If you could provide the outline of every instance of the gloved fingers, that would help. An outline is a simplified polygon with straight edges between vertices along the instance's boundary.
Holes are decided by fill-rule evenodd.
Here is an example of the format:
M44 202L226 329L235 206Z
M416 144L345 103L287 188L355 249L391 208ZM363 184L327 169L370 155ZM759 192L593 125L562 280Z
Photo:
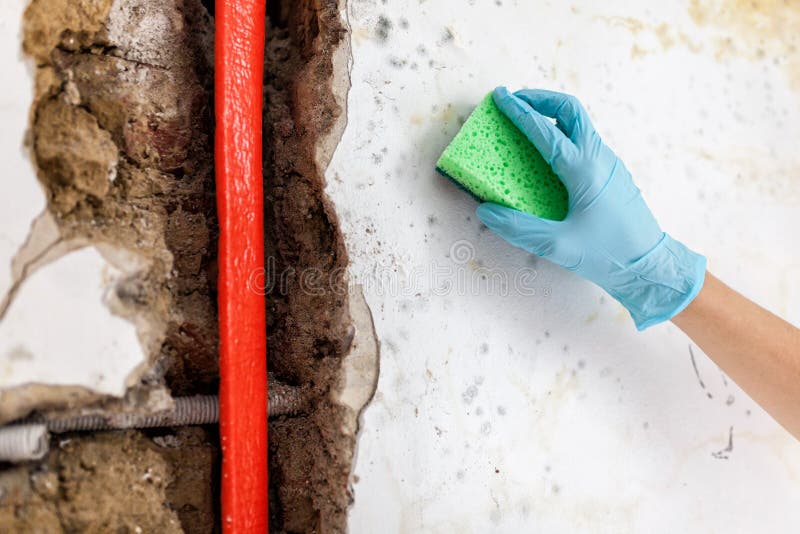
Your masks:
M557 92L539 89L527 89L514 92L514 95L526 102L535 110L543 115L557 120L557 125L572 142L579 146L585 146L593 137L594 129L588 114L583 106L577 98L571 95Z
M481 222L498 235L513 245L537 255L547 257L553 252L555 235L561 222L544 219L497 204L486 202L477 207L476 213Z
M559 160L562 156L568 157L574 147L568 138L549 120L525 102L508 91L505 87L496 87L493 94L494 102L498 107L531 142L558 174Z

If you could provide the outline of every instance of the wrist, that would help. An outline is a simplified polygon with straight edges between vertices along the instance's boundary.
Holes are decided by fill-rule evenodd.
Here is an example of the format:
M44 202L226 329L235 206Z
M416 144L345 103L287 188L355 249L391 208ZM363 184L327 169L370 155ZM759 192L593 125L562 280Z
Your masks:
M606 290L628 309L639 331L654 325L671 319L685 309L697 297L704 283L707 259L665 233L654 248L642 257L621 269L619 273L612 277L613 284Z

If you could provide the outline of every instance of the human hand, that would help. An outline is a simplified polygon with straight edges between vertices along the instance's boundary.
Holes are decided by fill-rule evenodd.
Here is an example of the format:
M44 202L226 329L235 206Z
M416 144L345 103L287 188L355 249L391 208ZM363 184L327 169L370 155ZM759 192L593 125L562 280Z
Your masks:
M624 163L600 139L580 102L573 96L545 90L523 90L512 94L503 86L494 90L494 100L499 109L525 134L563 182L569 194L569 212L563 221L548 220L492 203L483 203L477 210L478 216L485 225L510 243L573 271L600 286L627 308L639 330L670 319L685 308L699 292L704 280L706 259L663 232L647 206ZM557 119L554 125L547 117Z

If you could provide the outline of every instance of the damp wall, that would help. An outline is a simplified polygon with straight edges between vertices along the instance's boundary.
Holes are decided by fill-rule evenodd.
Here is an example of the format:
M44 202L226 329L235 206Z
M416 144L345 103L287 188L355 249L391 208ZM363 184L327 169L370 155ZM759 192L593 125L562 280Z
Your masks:
M782 2L483 2L381 2L351 0L348 9L353 53L347 127L326 176L348 245L351 282L363 284L381 343L381 371L376 395L364 414L353 480L355 502L349 514L350 532L792 532L800 528L800 445L743 393L677 328L668 323L638 333L624 309L601 290L573 274L512 248L479 225L473 200L434 172L434 163L472 107L495 85L547 88L576 94L586 105L599 133L626 163L664 230L707 256L710 270L741 292L795 324L800 323L800 248L794 231L800 224L800 158L795 147L800 136L800 51L796 32L800 11Z

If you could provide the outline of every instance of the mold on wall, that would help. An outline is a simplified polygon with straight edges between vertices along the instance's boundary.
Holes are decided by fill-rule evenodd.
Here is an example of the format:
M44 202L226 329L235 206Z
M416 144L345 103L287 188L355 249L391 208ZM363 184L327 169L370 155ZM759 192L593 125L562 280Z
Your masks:
M12 267L7 313L0 328L12 333L0 346L13 356L16 381L0 383L5 421L35 410L79 411L89 403L107 410L155 407L171 402L168 397L216 390L215 231L211 151L212 22L200 0L57 0L32 0L24 13L23 48L32 59L35 85L27 144L39 184L30 172L16 175L8 190L31 185L41 197L7 257ZM369 310L358 288L348 286L347 258L336 214L324 191L324 173L346 122L346 95L349 88L349 38L343 2L327 1L270 2L266 48L264 165L266 204L268 334L270 383L296 387L304 401L298 412L270 420L270 524L273 532L345 532L360 411L375 390L378 348ZM0 529L25 530L41 524L54 531L99 530L210 532L215 529L217 449L211 429L189 428L158 431L67 435L54 440L43 463L0 470ZM33 343L30 332L44 322L60 327ZM136 492L135 500L125 499L124 490ZM39 313L48 300L55 304Z
M468 1L463 3L353 0L348 3L353 58L347 127L328 171L328 191L339 215L350 261L350 281L363 284L383 349L378 390L366 411L355 468L354 504L349 513L350 532L707 532L796 531L800 526L800 515L793 504L800 496L800 446L670 323L637 333L624 309L602 291L573 274L507 245L478 223L474 200L435 173L435 162L474 105L496 85L539 87L576 94L586 105L600 135L626 163L663 228L708 257L710 269L739 290L794 323L800 322L800 258L793 228L798 226L800 103L792 67L797 63L796 8L779 1L631 2Z

